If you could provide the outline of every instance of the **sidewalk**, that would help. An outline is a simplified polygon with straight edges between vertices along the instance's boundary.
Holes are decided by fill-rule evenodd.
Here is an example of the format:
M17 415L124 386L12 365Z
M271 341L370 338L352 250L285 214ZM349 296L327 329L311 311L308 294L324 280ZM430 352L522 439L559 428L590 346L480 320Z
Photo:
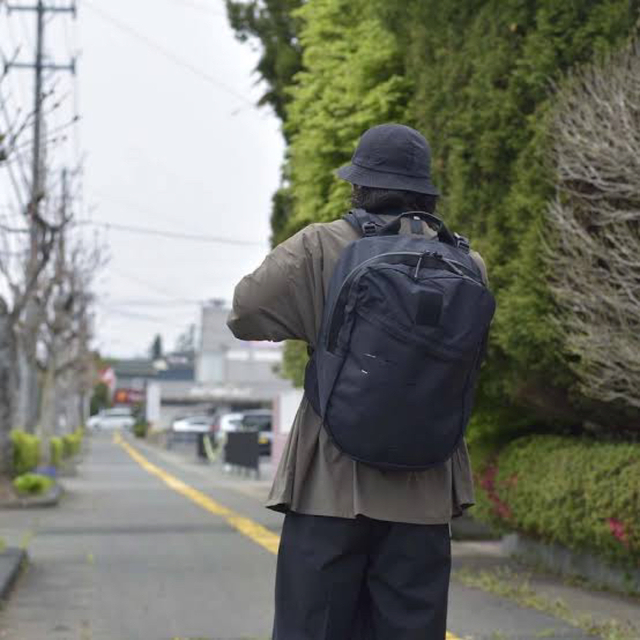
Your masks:
M587 585L577 584L526 565L504 553L500 541L478 542L457 542L453 541L453 581L501 596L525 606L549 613L606 640L640 640L640 599L610 592L593 589Z

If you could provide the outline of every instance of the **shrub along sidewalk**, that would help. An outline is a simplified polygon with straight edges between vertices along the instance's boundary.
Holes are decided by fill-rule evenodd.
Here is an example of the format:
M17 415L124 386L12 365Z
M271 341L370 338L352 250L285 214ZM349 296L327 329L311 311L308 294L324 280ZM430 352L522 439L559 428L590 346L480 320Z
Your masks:
M0 506L8 508L30 506L43 507L57 504L63 492L61 487L56 480L61 471L68 470L73 458L80 452L83 438L83 429L77 429L73 433L51 438L50 445L49 466L45 468L41 467L41 441L37 436L17 430L12 431L11 435L13 448L13 478L11 486L12 492L8 500L2 500Z
M588 438L536 435L517 439L504 448L496 457L477 471L478 505L474 510L474 516L503 532L517 532L539 541L558 544L577 552L595 554L622 571L640 569L640 443L603 442Z

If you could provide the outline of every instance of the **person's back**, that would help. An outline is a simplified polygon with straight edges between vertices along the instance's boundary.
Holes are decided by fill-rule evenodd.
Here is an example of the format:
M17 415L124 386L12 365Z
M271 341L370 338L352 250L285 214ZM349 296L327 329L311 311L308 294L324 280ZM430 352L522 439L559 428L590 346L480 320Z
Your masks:
M305 394L293 426L266 506L287 513L280 547L276 585L276 612L273 637L277 640L376 638L445 638L446 609L450 562L449 521L473 503L471 470L464 440L447 461L422 471L387 471L355 461L336 446ZM229 326L238 338L254 340L301 339L316 349L333 272L346 247L362 236L346 219L311 225L277 247L254 273L244 279L236 289ZM343 177L354 184L353 204L372 213L382 225L404 211L434 211L437 193L429 179L429 154L426 142L417 132L399 125L383 125L366 133L350 167L340 170ZM436 234L425 222L403 219L400 234L421 233L428 239ZM484 264L478 254L472 254L485 280ZM404 177L394 161L410 175Z

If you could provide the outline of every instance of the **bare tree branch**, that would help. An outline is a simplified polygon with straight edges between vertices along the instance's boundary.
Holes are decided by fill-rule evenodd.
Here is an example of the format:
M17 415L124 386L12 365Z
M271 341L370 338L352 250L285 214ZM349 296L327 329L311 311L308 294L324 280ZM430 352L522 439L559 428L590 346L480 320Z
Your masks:
M574 369L579 377L582 391L586 396L607 402L618 402L640 409L640 45L636 41L628 49L575 75L559 94L552 129L553 162L557 183L556 197L548 209L548 217L557 232L555 241L547 247L546 256L552 272L552 291L562 312L556 322L565 335L568 351L575 356Z

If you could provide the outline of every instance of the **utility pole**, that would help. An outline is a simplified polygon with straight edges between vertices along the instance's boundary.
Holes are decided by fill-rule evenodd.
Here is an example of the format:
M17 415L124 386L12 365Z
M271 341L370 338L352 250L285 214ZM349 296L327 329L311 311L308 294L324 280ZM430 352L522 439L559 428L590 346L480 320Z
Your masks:
M43 71L68 71L75 74L75 60L63 65L48 61L45 52L45 33L48 14L76 14L75 0L68 6L45 5L45 0L36 0L34 4L7 4L7 11L36 13L36 29L35 61L30 62L12 60L5 63L5 73L12 69L34 70L33 129L32 162L29 200L25 213L28 219L30 244L25 276L26 288L34 288L42 268L42 262L47 260L48 256L40 254L48 242L46 238L46 226L40 214L40 206L46 191L43 136L43 104L45 93L43 78ZM20 378L17 420L21 426L30 431L37 423L38 404L37 345L38 332L42 322L43 304L36 296L29 295L24 304L24 315L19 341Z
M36 12L36 42L35 59L34 63L16 62L5 62L5 73L12 68L30 69L34 71L34 108L32 166L32 178L30 199L28 211L31 222L31 258L35 259L37 252L37 220L39 203L43 195L42 138L42 107L43 97L42 74L44 70L75 72L76 66L75 58L68 64L44 63L45 18L48 13L71 13L75 19L77 11L75 3L67 7L46 6L43 0L37 0L37 4L28 6L9 4L7 8L9 12Z

